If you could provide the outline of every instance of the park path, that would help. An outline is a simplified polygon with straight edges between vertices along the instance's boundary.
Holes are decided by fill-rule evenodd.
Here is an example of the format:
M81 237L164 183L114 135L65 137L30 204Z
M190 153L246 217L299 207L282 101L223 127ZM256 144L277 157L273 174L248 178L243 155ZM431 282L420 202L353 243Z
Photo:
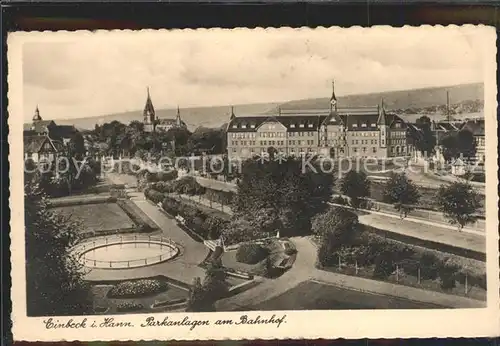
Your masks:
M282 294L303 282L309 280L346 289L406 299L413 301L455 308L474 308L486 306L486 302L458 296L406 286L325 271L316 268L317 248L308 237L295 237L291 239L297 248L297 258L292 268L277 279L262 279L262 283L249 291L218 301L216 307L218 311L229 311L252 307Z
M149 266L127 269L93 269L86 275L86 279L90 281L134 279L159 275L164 275L190 285L195 277L203 278L205 274L205 270L198 266L206 257L209 251L204 244L193 239L177 225L176 221L169 218L156 206L149 201L145 199L142 193L133 190L129 192L130 198L143 212L157 224L161 231L154 234L161 235L172 240L180 246L180 253L175 259L165 262Z

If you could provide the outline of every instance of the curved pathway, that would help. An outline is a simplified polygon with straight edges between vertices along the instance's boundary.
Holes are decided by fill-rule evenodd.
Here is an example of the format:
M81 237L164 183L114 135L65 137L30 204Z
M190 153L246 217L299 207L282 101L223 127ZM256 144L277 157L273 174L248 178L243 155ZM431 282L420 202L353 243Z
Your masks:
M486 306L486 302L479 301L468 298L411 287L330 272L317 269L315 265L316 261L317 247L307 238L297 237L292 239L298 251L296 260L292 268L280 277L276 279L263 279L261 284L250 290L229 298L218 301L215 308L219 311L239 310L257 305L282 294L305 281L310 280L350 290L395 297L407 299L412 301L457 308L474 308Z

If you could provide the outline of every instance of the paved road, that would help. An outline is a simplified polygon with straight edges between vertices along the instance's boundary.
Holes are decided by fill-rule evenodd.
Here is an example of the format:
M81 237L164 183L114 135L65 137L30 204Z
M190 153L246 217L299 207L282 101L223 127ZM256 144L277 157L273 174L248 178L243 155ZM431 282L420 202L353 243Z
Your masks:
M370 213L372 214L359 215L359 222L371 226L384 230L388 232L395 233L405 236L449 245L455 247L482 253L486 253L486 245L484 235L477 234L466 232L461 232L451 229L434 225L432 226L420 222L410 221L405 219L393 218L384 215Z

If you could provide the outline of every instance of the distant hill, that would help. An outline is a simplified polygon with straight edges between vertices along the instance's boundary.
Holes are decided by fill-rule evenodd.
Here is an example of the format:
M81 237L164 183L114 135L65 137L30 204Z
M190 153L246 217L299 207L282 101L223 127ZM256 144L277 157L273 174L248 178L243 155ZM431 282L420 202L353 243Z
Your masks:
M446 92L449 91L451 105L472 100L484 100L484 87L483 83L475 83L446 87L437 87L407 90L382 92L374 93L343 96L337 95L338 104L342 107L376 106L381 103L382 98L387 109L397 109L422 108L446 104ZM281 105L282 110L305 109L324 109L329 108L329 97L319 98L290 101Z
M180 110L182 119L192 131L200 126L207 127L218 127L229 121L230 106L213 106L211 107L181 108ZM73 125L79 129L93 129L96 124L108 123L115 120L127 124L135 120L142 121L142 110L132 111L112 114L95 117L90 117L71 119L58 119L54 121L61 125ZM251 104L235 105L234 110L235 114L240 116L257 114L261 114L265 113L271 109L276 109L279 103L262 103L258 104ZM156 109L156 114L158 118L175 118L177 109Z
M342 96L338 95L338 104L343 107L377 106L383 98L386 109L401 111L409 121L413 121L414 116L407 110L431 108L435 106L441 106L446 104L446 92L449 91L450 99L450 104L456 105L472 101L484 102L484 85L480 83L444 87L437 87L417 89ZM283 103L263 103L235 105L234 110L236 116L276 114L276 110L279 105L283 110L304 109L329 109L329 97L311 99L295 100ZM192 131L199 126L208 127L218 127L227 122L230 110L229 106L213 106L181 109L181 117ZM116 120L127 124L134 120L142 121L142 110L133 111L101 116L62 120L56 120L57 124L72 124L81 129L93 129L96 123L100 124ZM156 113L159 118L175 118L176 109L157 109Z

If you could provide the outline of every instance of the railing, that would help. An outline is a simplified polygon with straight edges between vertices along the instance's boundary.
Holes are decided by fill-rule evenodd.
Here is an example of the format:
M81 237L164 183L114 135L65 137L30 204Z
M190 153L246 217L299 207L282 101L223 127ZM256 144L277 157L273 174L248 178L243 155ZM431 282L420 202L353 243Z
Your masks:
M139 267L159 263L170 259L176 256L180 250L177 244L170 239L159 236L133 235L112 235L110 236L93 238L75 246L72 251L86 267L96 268L121 269ZM137 259L125 260L115 261L117 260L99 260L85 257L85 254L97 248L113 245L134 244L136 245L142 243L146 243L149 247L153 244L160 245L160 251L165 252L155 256Z

